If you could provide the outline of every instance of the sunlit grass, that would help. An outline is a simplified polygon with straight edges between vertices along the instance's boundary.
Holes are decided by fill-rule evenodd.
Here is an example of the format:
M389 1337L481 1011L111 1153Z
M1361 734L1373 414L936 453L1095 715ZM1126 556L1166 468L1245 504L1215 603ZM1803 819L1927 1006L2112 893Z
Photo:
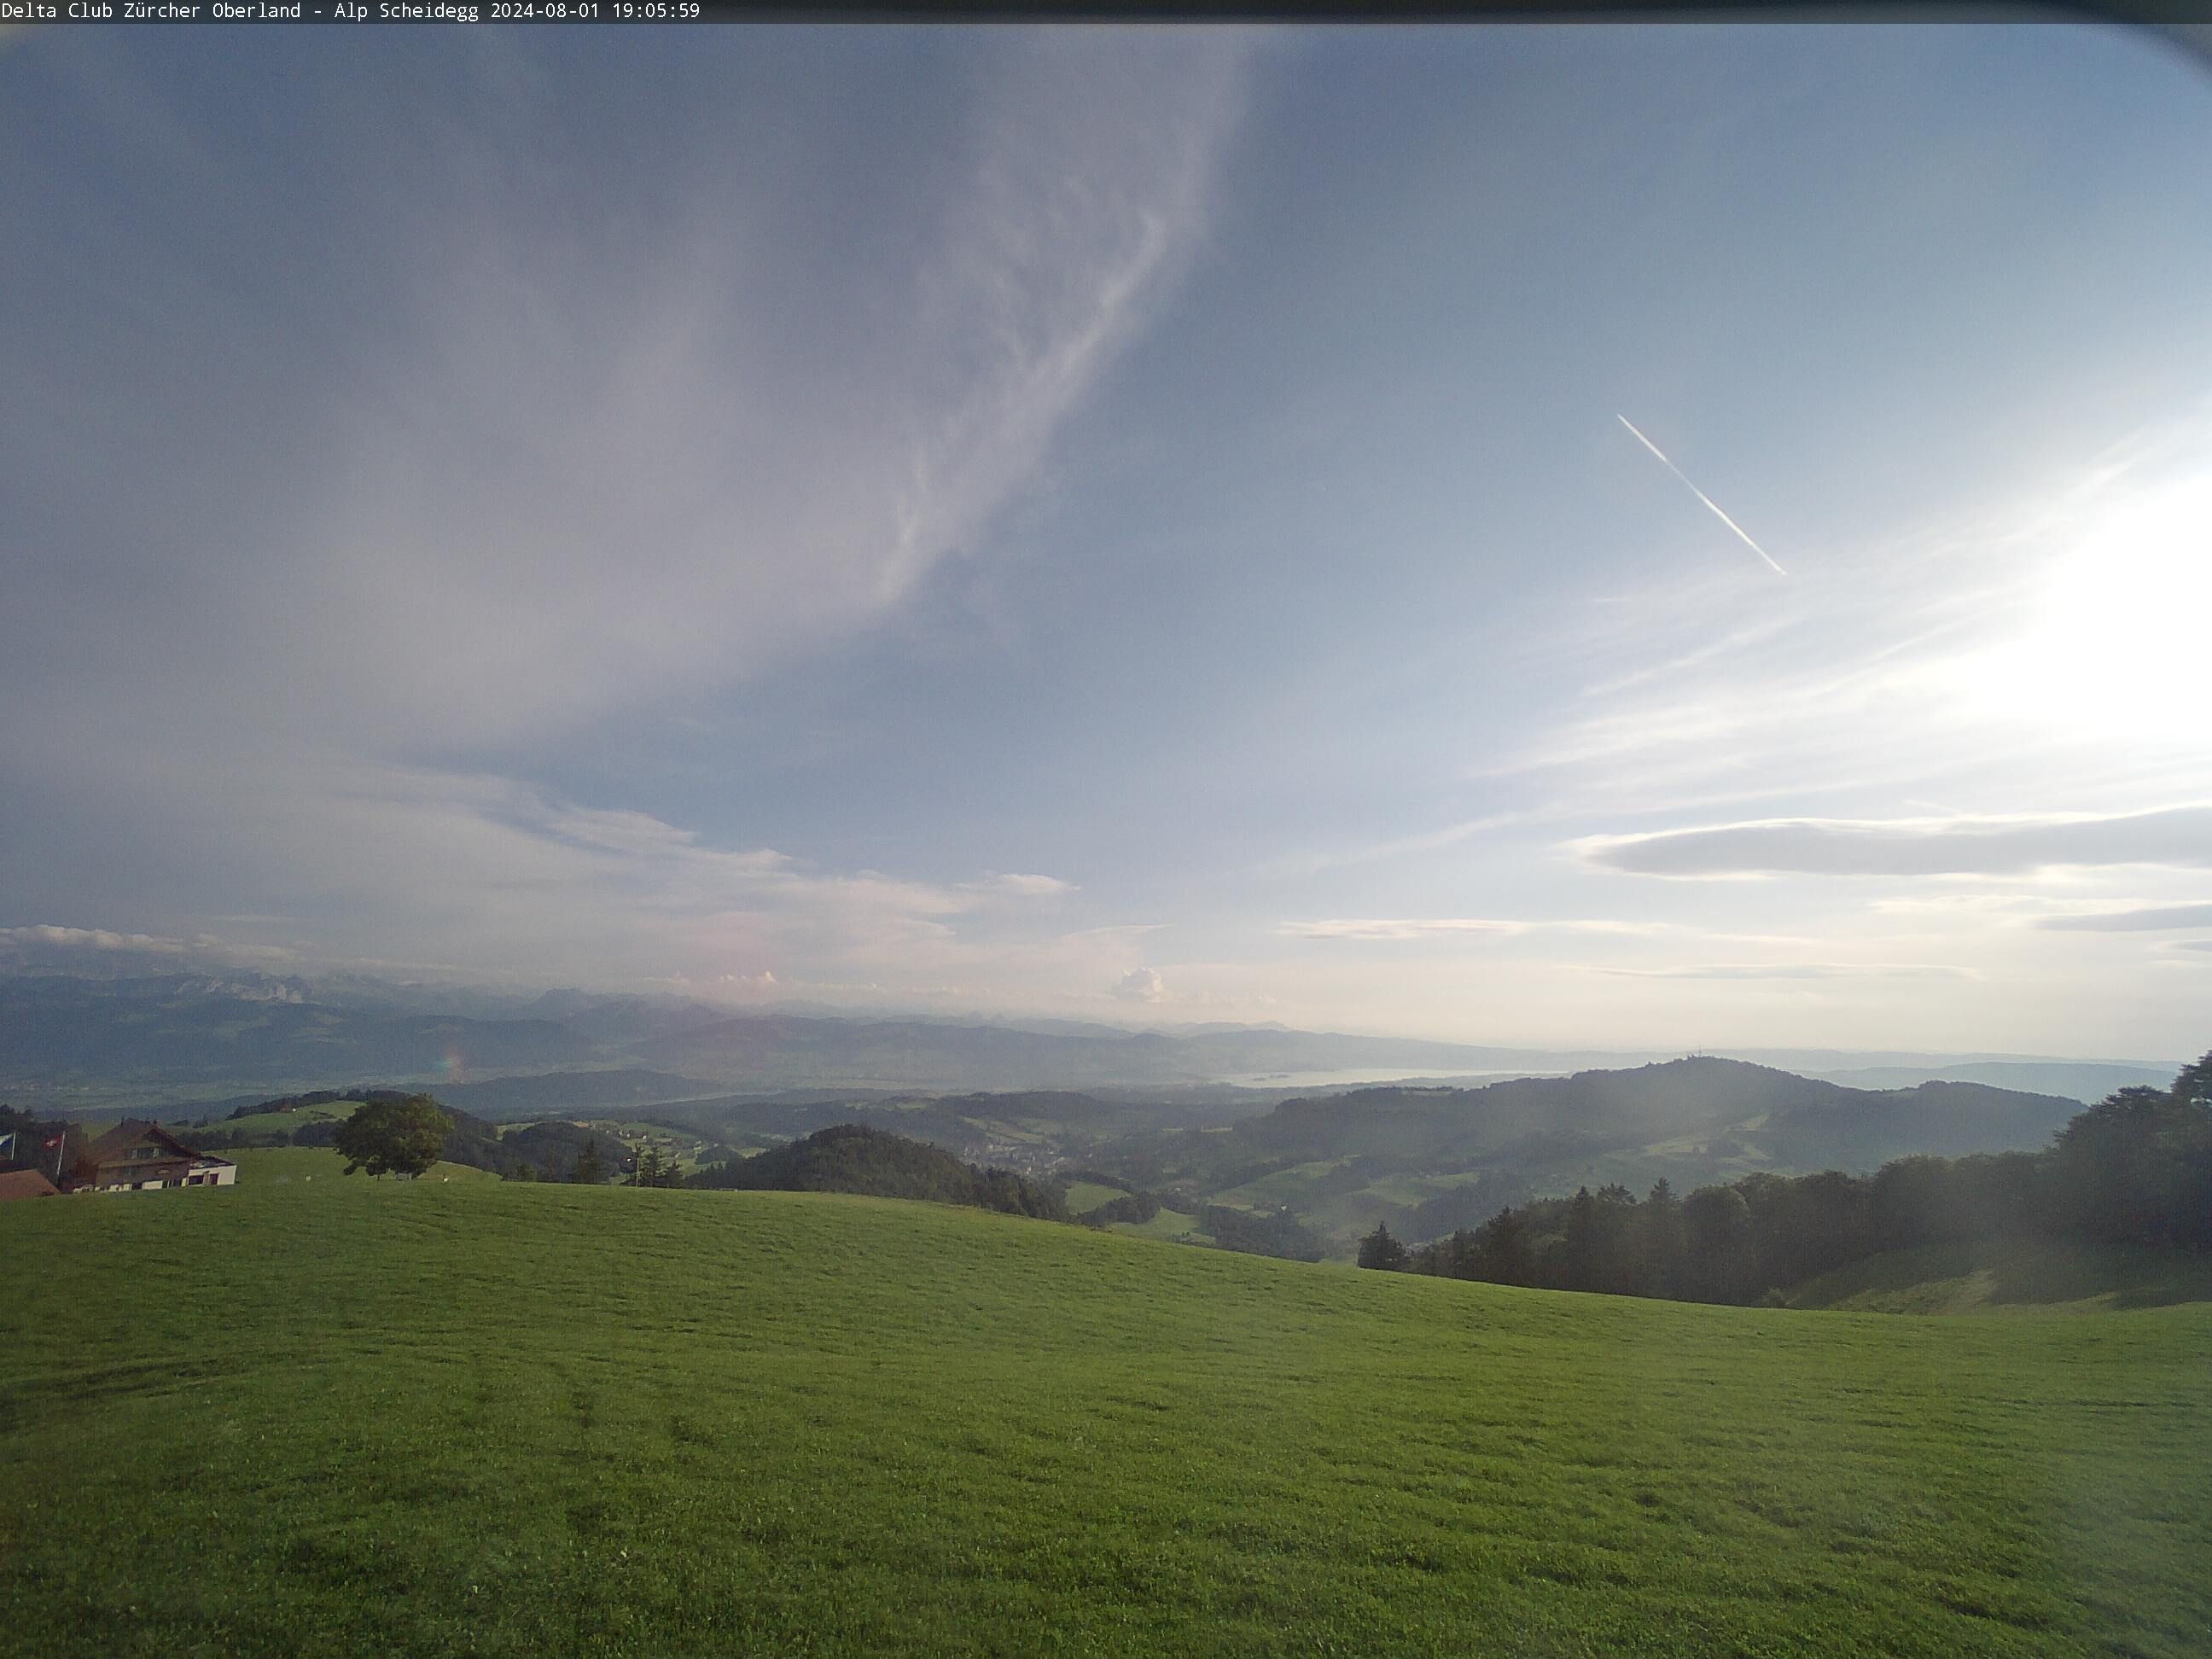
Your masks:
M1070 1215L1079 1216L1126 1194L1127 1189L1090 1182L1068 1182L1066 1194L1066 1210Z
M808 1195L355 1180L0 1206L0 1249L15 1295L0 1310L0 1652L22 1656L711 1654L2202 1654L2212 1642L2211 1310L2192 1306L2081 1318L1936 1320L1706 1308L1536 1292L1261 1260L952 1208Z

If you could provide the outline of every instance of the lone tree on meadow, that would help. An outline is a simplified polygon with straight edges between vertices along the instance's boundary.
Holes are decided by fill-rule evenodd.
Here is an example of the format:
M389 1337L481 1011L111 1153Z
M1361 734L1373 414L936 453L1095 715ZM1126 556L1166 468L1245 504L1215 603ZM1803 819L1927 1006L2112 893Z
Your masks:
M1411 1265L1410 1253L1405 1245L1389 1232L1386 1224L1379 1222L1373 1232L1360 1240L1357 1263L1361 1267L1390 1271L1406 1271Z
M347 1160L346 1175L364 1170L374 1176L392 1172L418 1176L437 1162L453 1123L430 1096L419 1094L401 1099L388 1099L365 1103L337 1128L334 1145Z

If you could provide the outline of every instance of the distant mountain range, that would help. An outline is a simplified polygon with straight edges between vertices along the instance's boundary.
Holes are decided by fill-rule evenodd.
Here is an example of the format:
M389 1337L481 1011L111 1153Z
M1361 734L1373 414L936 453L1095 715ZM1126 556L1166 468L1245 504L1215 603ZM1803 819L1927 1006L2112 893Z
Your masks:
M458 1094L485 1091L471 1109L503 1117L747 1092L1023 1090L1191 1091L1237 1083L1286 1097L1322 1085L1416 1073L1476 1080L1636 1064L1666 1055L1470 1045L1261 1026L1199 1026L1140 1030L1059 1020L1006 1021L773 1010L741 1013L684 999L559 991L526 997L479 991L442 992L352 975L328 982L293 976L169 974L115 977L20 974L0 977L0 1091L28 1104L206 1101L225 1091L266 1093L367 1083L439 1085ZM2129 1082L2165 1083L2176 1067L2155 1062L2046 1060L1999 1055L1903 1055L1742 1050L1745 1058L1838 1081L1893 1086L1942 1078L2092 1100Z
M1493 1162L1531 1168L1574 1161L1596 1151L1662 1147L1680 1141L1727 1145L1730 1155L1778 1167L1871 1169L1894 1157L1920 1152L1946 1156L2039 1146L2081 1109L2076 1100L1958 1082L1929 1081L1905 1090L1865 1091L1730 1059L1700 1056L1625 1069L1503 1081L1480 1089L1376 1088L1313 1100L1285 1101L1267 1115L1236 1124L1221 1139L1246 1155L1301 1162L1376 1156L1409 1160L1428 1169L1467 1168Z
M1380 1220L1415 1241L1484 1221L1503 1205L1619 1182L1640 1194L1662 1177L1680 1192L1760 1172L1869 1171L1898 1157L2037 1150L2082 1108L2075 1100L1963 1082L1924 1082L1911 1088L1869 1091L1725 1058L1701 1056L1631 1067L1505 1080L1479 1088L1390 1086L1285 1099L1231 1091L1241 1107L1190 1098L1150 1105L1070 1091L930 1096L734 1096L657 1106L653 1116L732 1148L773 1144L840 1124L860 1124L928 1143L969 1161L1121 1188L1197 1222L1223 1206L1263 1218L1287 1209L1303 1226L1342 1249Z

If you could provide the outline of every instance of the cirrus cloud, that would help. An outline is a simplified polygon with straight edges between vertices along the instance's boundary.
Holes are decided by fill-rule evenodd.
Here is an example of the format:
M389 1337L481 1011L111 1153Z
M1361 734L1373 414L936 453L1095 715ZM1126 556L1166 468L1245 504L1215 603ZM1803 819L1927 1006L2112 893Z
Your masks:
M1076 884L1051 876L1030 873L1000 873L963 885L966 890L1017 898L1048 898L1062 896L1078 890Z
M1632 978L1738 981L1790 981L1862 978L1896 978L1973 980L1980 976L1972 969L1943 964L1816 963L1683 964L1661 968L1592 967L1589 971Z
M2212 926L2212 903L2191 904L2045 916L2034 923L2039 928L2069 931L2149 931Z
M2054 867L2139 865L2212 868L2212 806L2192 804L2118 816L2063 815L1867 820L1786 818L1585 839L1575 845L1589 863L1623 872L1680 878L1707 878L1795 874L1850 876L2021 875Z
M1275 931L1285 937L1316 939L1361 940L1403 940L1468 935L1509 936L1526 932L1529 924L1511 921L1474 918L1389 919L1340 918L1282 923Z

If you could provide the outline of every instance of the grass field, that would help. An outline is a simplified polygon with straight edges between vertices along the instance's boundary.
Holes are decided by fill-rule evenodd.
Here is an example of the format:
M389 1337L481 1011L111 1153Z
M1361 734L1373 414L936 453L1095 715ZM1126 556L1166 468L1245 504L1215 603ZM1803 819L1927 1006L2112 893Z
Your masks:
M1158 1241L1180 1241L1188 1239L1200 1239L1211 1243L1210 1237L1199 1231L1197 1218L1191 1214L1163 1207L1146 1222L1117 1222L1109 1224L1108 1231L1127 1236Z
M1127 1189L1088 1182L1075 1182L1068 1184L1065 1196L1068 1214L1079 1216L1126 1194Z
M2042 1311L2098 1313L2212 1301L2212 1260L2152 1251L2045 1243L2000 1242L1934 1246L1877 1255L1796 1286L1789 1296L1793 1306L1886 1312L1944 1314Z
M276 1146L228 1149L216 1154L239 1164L239 1182L254 1186L312 1180L344 1181L345 1159L332 1148ZM495 1181L499 1178L488 1170L441 1160L421 1178L427 1182L453 1181ZM357 1175L351 1178L355 1182L368 1182L371 1177Z
M1244 1257L985 1213L854 1198L353 1179L138 1198L48 1200L0 1206L0 1652L11 1656L1036 1655L2201 1655L2212 1647L2212 1308L1947 1319L1722 1309L1536 1292Z
M360 1108L362 1102L349 1100L301 1107L287 1112L257 1113L242 1118L221 1120L210 1127L233 1132L285 1137L313 1123L343 1120ZM193 1144L194 1131L189 1121L172 1121L164 1125L188 1144Z

